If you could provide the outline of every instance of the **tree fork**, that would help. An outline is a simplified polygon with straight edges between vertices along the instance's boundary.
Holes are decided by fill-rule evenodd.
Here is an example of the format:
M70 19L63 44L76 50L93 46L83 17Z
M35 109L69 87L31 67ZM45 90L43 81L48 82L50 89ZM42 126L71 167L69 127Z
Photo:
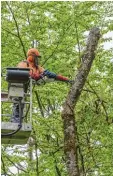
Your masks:
M82 91L91 68L93 61L95 57L95 53L99 39L100 39L100 32L99 28L95 27L90 31L88 38L86 46L86 48L83 55L81 64L78 70L78 72L75 78L74 84L72 86L68 94L65 102L64 102L62 114L61 115L63 120L64 136L64 151L66 159L66 163L68 174L70 176L80 176L78 163L77 144L77 133L75 119L74 109L77 103Z

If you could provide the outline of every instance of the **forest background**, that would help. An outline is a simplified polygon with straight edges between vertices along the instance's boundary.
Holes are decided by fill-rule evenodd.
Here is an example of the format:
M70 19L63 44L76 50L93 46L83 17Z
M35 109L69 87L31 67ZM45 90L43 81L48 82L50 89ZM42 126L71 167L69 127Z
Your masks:
M99 27L101 32L101 39L100 39L95 59L81 96L76 106L76 118L78 149L78 159L81 176L101 176L113 176L113 113L113 42L113 2L109 1L110 2L76 2L72 1L64 2L11 2L1 2L1 58L2 68L16 66L21 60L25 60L27 50L32 46L31 43L35 38L38 42L38 48L42 56L41 60L41 64L45 68L53 72L69 77L70 79L74 79L80 64L87 38L90 30L95 26ZM1 169L1 175L14 176L68 176L63 148L64 143L63 126L61 115L62 109L62 105L65 100L71 85L60 82L54 82L36 87L33 93L33 131L32 136L34 139L33 143L20 146L18 145L2 145L1 154L2 154ZM8 85L4 82L2 82L2 89L6 89ZM9 113L9 107L8 105L4 108L6 113ZM38 100L36 96L35 92L37 92Z

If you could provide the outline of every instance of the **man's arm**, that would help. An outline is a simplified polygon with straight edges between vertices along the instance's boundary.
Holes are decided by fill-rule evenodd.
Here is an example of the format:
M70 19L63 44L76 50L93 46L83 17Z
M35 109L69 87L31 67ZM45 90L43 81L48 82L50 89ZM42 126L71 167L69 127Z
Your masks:
M70 82L69 78L65 77L61 75L58 75L54 73L47 70L46 69L43 73L43 75L48 77L49 78L55 78L53 79L66 82Z

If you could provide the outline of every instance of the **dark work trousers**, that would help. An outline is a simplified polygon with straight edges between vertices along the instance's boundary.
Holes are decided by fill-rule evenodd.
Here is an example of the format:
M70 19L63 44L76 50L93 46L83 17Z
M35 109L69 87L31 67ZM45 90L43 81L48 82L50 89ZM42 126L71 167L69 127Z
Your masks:
M19 103L14 103L13 105L12 112L13 110L12 115L12 116L10 120L10 121L14 123L18 123L22 122L23 118L24 104L25 103L22 103L20 104L21 108L21 115L19 112ZM24 86L24 92L27 93L27 91L29 83L26 83ZM19 102L19 98L15 98L12 100L17 101Z
M18 103L14 103L13 106L13 110L12 108L13 114L12 112L11 122L18 123L22 121L23 115L24 105L25 104L21 103L21 113L20 115L19 108L19 104ZM19 102L19 98L16 98L12 99ZM21 119L20 120L20 118L21 118Z

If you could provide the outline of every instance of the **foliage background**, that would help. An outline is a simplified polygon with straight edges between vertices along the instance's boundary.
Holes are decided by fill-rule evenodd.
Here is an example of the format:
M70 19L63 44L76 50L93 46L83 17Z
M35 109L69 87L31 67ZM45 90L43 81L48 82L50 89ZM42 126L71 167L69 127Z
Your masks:
M39 43L38 48L42 56L40 64L45 68L68 77L73 80L75 76L80 64L88 33L92 27L96 26L100 27L102 36L98 48L93 66L75 111L76 115L78 142L79 164L81 175L90 176L96 175L111 176L113 175L113 115L113 83L113 48L111 44L111 39L108 34L113 34L113 2L99 2L95 1L91 2L63 2L65 1L59 2L11 2L5 1L7 2L1 2L1 32L2 68L9 66L16 66L18 62L26 59L26 52L31 47L31 43L35 38ZM63 143L62 122L60 114L62 109L62 105L71 86L61 82L52 83L36 87L35 88L41 103L42 112L36 98L35 93L33 93L33 131L32 135L35 140L35 145L28 146L28 145L22 146L2 145L2 160L1 173L4 175L33 176L67 176L63 151ZM2 81L2 89L7 89L6 83ZM9 112L8 104L4 109ZM13 173L13 167L17 170Z

